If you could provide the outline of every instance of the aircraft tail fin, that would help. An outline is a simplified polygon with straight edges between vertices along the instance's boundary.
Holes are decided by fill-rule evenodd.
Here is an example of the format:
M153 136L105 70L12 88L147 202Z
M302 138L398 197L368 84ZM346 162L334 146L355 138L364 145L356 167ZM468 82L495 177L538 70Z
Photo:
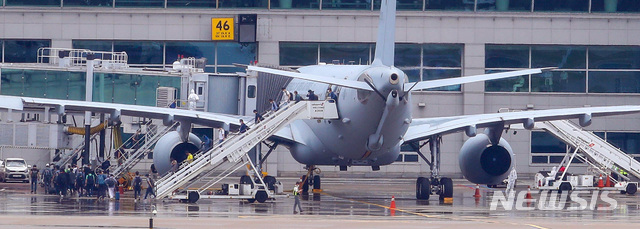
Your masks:
M377 41L376 40L375 59L374 57L373 65L393 66L394 62L395 34L396 8L396 0L382 0L381 5L381 9L379 21Z

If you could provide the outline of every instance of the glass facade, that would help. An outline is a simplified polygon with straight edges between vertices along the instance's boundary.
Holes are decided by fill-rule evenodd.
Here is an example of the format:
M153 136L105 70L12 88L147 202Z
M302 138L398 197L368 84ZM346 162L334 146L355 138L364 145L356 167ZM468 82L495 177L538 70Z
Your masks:
M33 6L66 7L122 7L137 8L141 7L148 8L198 8L221 9L245 8L256 9L304 9L327 10L379 10L381 0L276 0L94 0L90 1L84 0L3 0L4 6ZM397 10L424 11L502 11L547 12L565 12L583 13L587 12L598 13L640 13L640 3L636 0L574 0L568 1L546 0L419 0L397 0Z
M5 95L21 96L58 99L79 100L85 100L86 72L63 71L43 70L20 69L2 68L0 73L2 81L0 84L0 94Z
M529 76L522 76L508 79L487 81L484 88L488 92L553 92L576 93L640 93L640 47L632 46L627 47L615 46L570 46L536 45L532 46L518 45L486 45L485 50L485 65L487 73L533 68L554 67L559 69Z
M108 73L96 72L94 75L94 80L93 97L94 101L112 103L152 106L156 106L156 89L159 87L172 87L179 90L181 87L181 78L177 76L168 76L146 75L130 74Z
M37 52L39 48L51 46L51 40L0 40L0 55L2 62L15 63L33 63L37 62Z
M72 43L74 49L86 49L98 51L123 51L127 52L129 65L140 67L170 67L172 63L180 57L184 57L207 58L206 72L233 72L242 70L233 65L234 63L245 64L250 64L250 62L257 59L257 44L248 44L242 45L236 42L207 42L173 41L114 41L92 40L74 40ZM225 58L216 58L218 55Z
M395 53L395 61L394 65L405 72L411 82L449 78L461 76L462 70L463 45L459 44L396 44ZM361 43L309 43L281 42L279 47L280 53L280 65L296 68L301 66L318 64L320 62L335 64L349 64L363 65L370 64L373 59L375 48L375 44ZM461 85L455 85L441 88L429 89L436 91L461 91Z

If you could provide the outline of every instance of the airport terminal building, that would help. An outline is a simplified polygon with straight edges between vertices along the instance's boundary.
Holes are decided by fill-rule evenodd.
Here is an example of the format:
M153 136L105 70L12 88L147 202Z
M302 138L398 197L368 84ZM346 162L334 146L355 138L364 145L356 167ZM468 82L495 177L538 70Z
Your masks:
M493 113L506 109L518 110L640 104L640 1L629 0L398 0L395 65L406 72L411 82L539 67L557 67L555 71L534 75L413 92L413 118ZM372 61L377 30L380 0L73 0L3 0L0 9L0 56L3 63L36 63L40 47L69 48L128 53L128 65L140 67L170 67L179 56L207 58L206 73L232 73L245 71L233 64L248 64L255 62L293 68L321 63L334 64L367 64ZM517 171L525 176L560 163L567 149L565 144L543 131L507 130L503 137L510 142L516 155ZM83 74L51 77L20 72L11 75L11 67L3 66L0 94L50 98L83 99ZM586 129L593 131L626 152L640 159L640 115L626 115L595 119ZM150 76L140 74L129 78L131 87L115 89L93 100L155 106L155 89L159 86L180 88L184 83L169 76L153 76L153 82L146 89L138 83L148 80ZM370 167L351 167L345 174L356 176L399 176L412 178L429 173L429 168L416 153L406 150L395 163L372 173ZM443 137L442 173L455 178L461 176L457 155L467 136L463 133L454 133ZM270 174L291 175L304 171L283 146L268 159L266 167ZM3 140L0 144L5 152L25 143ZM326 175L340 175L337 167L321 167ZM226 113L245 114L234 106ZM236 31L231 34L219 34L223 31Z

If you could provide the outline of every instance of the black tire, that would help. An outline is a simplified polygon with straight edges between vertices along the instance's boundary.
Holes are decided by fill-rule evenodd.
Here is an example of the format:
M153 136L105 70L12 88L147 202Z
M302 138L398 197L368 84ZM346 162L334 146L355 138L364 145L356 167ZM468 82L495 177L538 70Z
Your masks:
M637 185L634 183L631 183L627 184L626 190L626 194L633 195L637 192Z
M321 179L319 175L315 175L313 178L313 189L321 189Z
M444 177L440 179L441 188L442 188L441 192L439 196L440 200L444 200L444 198L451 198L453 195L453 184L451 178Z
M306 175L303 175L302 178L303 183L302 184L302 194L308 194L309 188L309 180L308 180Z
M260 203L264 203L268 198L268 193L267 195L266 191L260 190L262 191L258 191L255 196L255 200L256 200Z
M248 199L247 200L249 203L253 203L257 200L255 199Z
M187 195L187 199L189 203L196 203L199 199L200 196L198 192L192 191L194 192L189 192Z
M275 188L275 184L277 181L275 177L271 176L265 176L263 180L267 186L267 189L270 190L274 190Z
M430 182L429 179L423 177L419 177L417 180L416 185L416 196L418 200L429 200L429 199L431 192Z
M253 182L251 181L251 177L247 175L242 175L244 176L241 176L240 180L240 184L251 184L251 188L255 188L253 186Z
M559 186L558 193L562 193L564 191L571 191L572 189L572 188L571 184L567 182L564 182Z

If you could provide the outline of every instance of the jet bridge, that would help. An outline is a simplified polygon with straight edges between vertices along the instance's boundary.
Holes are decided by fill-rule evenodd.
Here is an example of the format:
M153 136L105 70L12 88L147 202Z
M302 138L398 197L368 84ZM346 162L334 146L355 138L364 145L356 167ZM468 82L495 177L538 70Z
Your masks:
M174 173L166 175L156 182L156 198L166 198L187 200L191 203L198 200L202 193L239 169L245 166L253 176L251 181L255 187L251 193L244 193L251 199L261 202L275 197L275 193L268 189L261 175L249 158L248 152L253 148L285 126L298 119L338 119L337 104L324 101L302 101L297 103L291 103L282 107L277 111L266 114L263 121L249 126L249 130L244 133L230 136L222 142L206 152L196 155L192 162L183 162L180 166L179 170ZM258 178L259 182L255 183L253 178ZM192 191L191 187L199 187Z
M550 133L575 149L578 149L584 154L576 156L593 166L598 170L603 173L608 170L618 174L621 177L625 177L618 170L618 168L625 170L630 174L640 179L640 162L596 135L589 131L584 131L579 127L566 120L557 120L555 121L547 121L540 123L536 123L536 128L541 128ZM561 166L572 162L569 152L562 161Z

